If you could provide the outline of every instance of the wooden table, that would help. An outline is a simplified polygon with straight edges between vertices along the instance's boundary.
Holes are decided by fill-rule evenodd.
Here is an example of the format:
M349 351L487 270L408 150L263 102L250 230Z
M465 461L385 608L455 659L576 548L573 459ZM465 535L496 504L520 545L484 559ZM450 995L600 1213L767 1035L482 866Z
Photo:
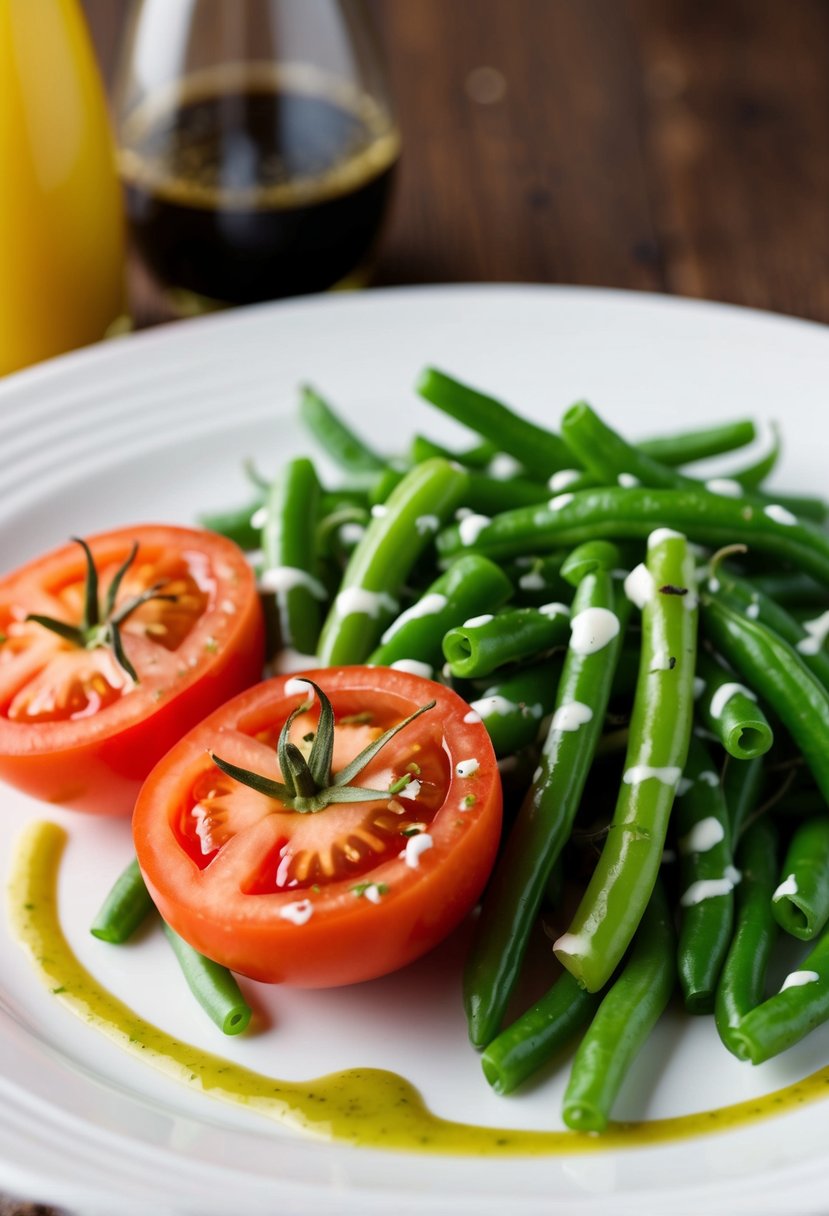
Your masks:
M704 296L829 322L829 8L823 0L478 0L374 0L406 146L396 197L374 280L379 284L492 280L587 284ZM106 71L110 72L126 0L83 0ZM166 315L158 293L137 274L133 277L133 307L140 325Z
M519 281L602 285L712 298L829 322L829 6L822 0L413 0L376 0L371 4L383 37L405 143L399 187L377 266L377 284L472 281ZM110 75L126 0L83 0L106 75ZM131 285L133 309L139 325L155 323L168 315L158 290L134 266ZM2 1203L0 1213L47 1211Z

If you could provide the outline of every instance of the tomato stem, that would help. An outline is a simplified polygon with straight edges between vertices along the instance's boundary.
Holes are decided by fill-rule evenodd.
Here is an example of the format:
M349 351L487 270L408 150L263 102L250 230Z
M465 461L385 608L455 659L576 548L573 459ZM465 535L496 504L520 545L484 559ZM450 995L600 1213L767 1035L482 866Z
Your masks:
M420 707L405 719L368 744L340 773L334 775L331 768L334 744L335 718L330 701L322 689L311 680L304 680L317 694L320 707L320 718L308 760L290 738L291 727L298 716L308 711L311 703L306 699L290 713L280 732L276 750L282 783L230 763L211 752L212 761L227 775L267 796L278 800L283 807L302 813L314 813L332 804L387 799L405 787L411 778L410 772L394 781L387 790L378 790L354 786L349 784L370 762L394 736L422 714L434 708L436 701Z
M50 616L38 614L28 614L25 619L43 626L76 646L89 650L109 646L118 664L135 683L139 682L137 672L125 653L119 627L138 607L152 600L176 601L176 595L162 593L163 582L157 583L127 600L115 612L115 601L122 581L138 553L138 542L134 542L127 557L115 574L108 588L102 613L99 598L99 576L89 545L83 538L72 537L84 550L87 566L85 584L84 610L81 624L77 626Z

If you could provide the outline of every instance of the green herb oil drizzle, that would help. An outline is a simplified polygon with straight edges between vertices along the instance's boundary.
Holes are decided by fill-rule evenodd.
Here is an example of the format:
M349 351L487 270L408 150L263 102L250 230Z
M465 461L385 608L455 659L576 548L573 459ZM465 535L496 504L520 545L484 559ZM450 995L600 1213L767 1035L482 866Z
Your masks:
M328 1141L339 1141L365 1147L435 1153L501 1156L571 1154L653 1145L749 1124L829 1095L829 1068L824 1068L801 1081L762 1097L702 1113L639 1123L617 1123L600 1136L560 1131L521 1131L474 1126L439 1118L429 1111L416 1089L405 1078L384 1070L354 1068L298 1084L265 1076L180 1041L144 1020L98 983L73 954L60 927L56 896L57 874L66 834L54 823L38 822L26 829L20 838L8 890L10 924L21 945L28 951L43 982L57 998L78 1017L169 1076L212 1097L238 1103L290 1127Z

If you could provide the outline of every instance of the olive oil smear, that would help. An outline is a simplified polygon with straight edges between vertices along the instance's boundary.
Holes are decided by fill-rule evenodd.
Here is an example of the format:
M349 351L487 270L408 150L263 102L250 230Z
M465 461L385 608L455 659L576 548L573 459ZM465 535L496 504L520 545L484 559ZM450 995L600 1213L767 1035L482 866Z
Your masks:
M60 927L56 894L58 869L66 837L63 828L46 821L33 824L21 835L7 891L11 927L51 992L77 1016L162 1072L211 1096L242 1105L282 1124L328 1141L337 1141L365 1147L435 1153L501 1156L573 1154L652 1145L743 1126L829 1095L829 1068L824 1068L797 1083L758 1098L706 1112L639 1123L616 1123L600 1136L560 1131L527 1131L475 1126L439 1118L429 1111L416 1089L405 1078L388 1071L358 1067L300 1083L269 1077L182 1042L141 1018L95 980L74 955Z

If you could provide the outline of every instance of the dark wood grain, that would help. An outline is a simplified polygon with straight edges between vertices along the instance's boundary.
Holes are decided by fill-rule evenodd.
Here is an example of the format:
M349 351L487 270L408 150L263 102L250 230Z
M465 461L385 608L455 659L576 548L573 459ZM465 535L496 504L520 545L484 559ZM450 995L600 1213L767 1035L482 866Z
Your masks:
M380 284L500 280L588 284L672 292L761 307L829 322L829 6L825 0L475 0L372 0L395 92L405 147L394 205L379 255L375 281ZM111 80L126 0L83 0L105 75ZM160 293L135 262L131 270L132 306L139 325L168 318Z

